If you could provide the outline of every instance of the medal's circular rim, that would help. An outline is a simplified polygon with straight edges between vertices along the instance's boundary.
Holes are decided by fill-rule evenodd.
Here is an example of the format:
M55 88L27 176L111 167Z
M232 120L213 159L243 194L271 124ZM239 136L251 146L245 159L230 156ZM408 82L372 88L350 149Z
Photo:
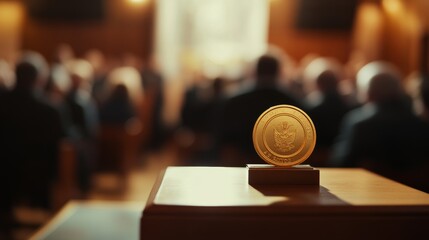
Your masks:
M308 159L314 150L316 143L316 130L313 122L307 113L306 113L301 109L292 105L283 104L279 105L273 106L264 111L258 118L255 123L253 129L252 137L253 143L254 148L259 157L265 161L266 163L271 164L276 166L287 167L291 167L300 164ZM256 136L256 132L260 122L265 116L266 114L280 108L286 108L295 110L304 116L308 121L313 131L314 135L313 140L309 143L311 144L309 148L302 159L298 161L295 161L291 164L279 164L279 163L272 160L259 152L257 144Z

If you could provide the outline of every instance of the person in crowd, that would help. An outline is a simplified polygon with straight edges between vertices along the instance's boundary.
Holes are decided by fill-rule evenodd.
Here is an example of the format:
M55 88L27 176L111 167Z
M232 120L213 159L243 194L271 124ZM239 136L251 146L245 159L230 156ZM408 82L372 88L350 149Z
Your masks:
M91 184L91 173L95 165L95 141L97 136L98 124L98 110L94 101L91 96L90 92L93 75L93 70L91 65L87 61L80 59L67 62L66 67L71 75L71 87L65 98L67 108L70 110L70 117L73 130L69 133L73 134L70 139L73 139L77 152L77 169L79 186L84 196L89 191Z
M286 91L279 90L277 84L281 76L282 62L273 54L267 54L262 56L257 60L255 72L255 76L256 82L254 87L246 92L242 92L226 100L223 104L222 109L219 115L217 135L217 146L222 156L220 157L224 162L219 164L233 166L243 166L247 163L261 163L263 162L257 155L253 147L252 138L252 133L254 124L259 116L266 110L274 105L285 104L293 105L302 109L303 104Z
M10 66L5 60L1 59L0 60L0 95L6 94L9 90L10 91L14 84L14 75L13 70Z
M118 85L123 85L126 87L129 97L130 103L135 110L137 117L143 119L143 115L146 114L142 106L144 101L145 93L142 84L141 76L139 71L135 67L127 66L118 67L114 68L108 73L107 78L107 84L105 90L103 94L107 96L111 95L113 89ZM101 102L103 103L106 99Z
M308 163L314 166L324 166L329 157L332 145L339 132L339 126L345 114L351 109L339 91L338 86L342 76L342 66L337 60L330 58L325 58L319 57L309 63L303 72L303 80L307 94L307 98L308 114L312 120L315 126L317 134L317 140L316 147Z
M85 58L92 66L94 71L93 82L91 90L91 94L98 106L100 105L102 100L105 96L103 95L107 84L107 75L108 71L105 56L103 52L97 49L89 49L85 54Z
M212 118L211 114L213 105L215 101L219 99L222 93L221 86L224 80L220 77L213 79L209 79L202 77L195 83L193 83L185 93L184 97L184 101L181 112L181 123L182 127L186 128L194 132L208 132L210 127L208 118Z
M391 64L384 62L371 62L363 67L357 74L357 83L360 99L367 101L363 106L354 110L347 114L342 125L342 129L333 153L333 166L342 167L363 167L380 174L422 190L428 190L427 170L429 151L427 144L429 140L429 128L413 113L410 101L406 96L402 87L400 74Z
M125 85L119 84L114 87L111 93L103 103L100 108L99 115L100 113L100 123L103 124L124 125L127 121L135 116L135 111L131 103L129 94L128 90Z
M416 72L412 72L407 78L405 87L408 95L409 95L412 101L414 110L419 117L425 121L429 123L429 78L423 74Z
M420 86L420 93L422 104L422 109L423 107L420 117L427 123L429 123L429 77L425 77L427 78L422 79L422 82Z
M145 97L148 108L148 113L150 118L149 122L151 131L149 132L147 148L151 150L159 150L162 146L164 142L166 133L162 115L164 107L164 79L158 70L158 65L155 57L151 56L145 63L141 71L141 75L142 83L145 93Z
M65 67L61 64L56 64L51 66L51 73L45 88L45 96L49 103L53 106L60 112L63 126L66 138L75 138L78 134L76 128L73 124L71 117L71 111L67 102L66 97L71 87L71 78L69 73Z
M309 53L300 59L299 63L295 69L294 70L294 74L292 78L291 83L289 86L290 91L298 98L301 99L305 99L307 95L307 93L304 84L305 86L304 79L304 75L308 65L313 61L322 57L315 53Z
M44 73L46 65L42 56L34 52L26 52L18 62L15 69L16 77L16 83L12 91L0 97L0 157L2 166L0 170L0 186L3 194L0 198L0 214L2 219L12 219L3 216L11 216L12 207L21 203L32 207L52 210L51 193L52 185L57 177L58 155L60 140L64 135L59 112L46 101L41 94L43 85L46 81ZM8 226L8 223L1 222L1 226Z
M181 128L178 130L182 137L186 136L193 141L189 141L188 146L191 150L187 160L189 164L204 165L212 165L216 159L213 159L215 149L213 148L214 138L216 134L217 115L225 95L224 86L226 80L220 76L213 79L204 79L205 82L198 85L194 85L185 93L185 97L181 113Z
M58 105L62 103L64 99L65 94L67 93L71 86L71 81L70 76L66 68L62 65L57 65L51 66L51 71L45 89L45 94L47 98L54 105Z
M143 91L141 85L141 80L139 71L136 68L129 66L114 68L107 76L107 81L104 95L106 96L101 102L99 112L100 125L98 141L98 155L97 170L102 171L112 171L120 174L121 183L125 184L124 174L126 174L130 168L138 160L139 146L146 129L148 129L145 124L144 117L146 113L142 110L143 98Z

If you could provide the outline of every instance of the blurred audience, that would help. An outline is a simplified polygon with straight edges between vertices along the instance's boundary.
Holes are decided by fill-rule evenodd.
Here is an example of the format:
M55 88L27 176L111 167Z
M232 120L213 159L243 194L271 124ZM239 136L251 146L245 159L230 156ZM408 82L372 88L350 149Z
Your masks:
M53 106L60 112L61 116L62 123L66 136L72 138L77 135L76 130L71 120L71 114L69 106L66 101L66 97L71 87L71 81L70 74L64 66L60 64L56 64L51 66L51 72L49 78L45 87L45 96L49 103Z
M131 103L129 93L127 88L123 84L119 84L114 87L111 93L103 103L100 108L99 115L100 113L100 124L111 124L121 126L125 124L127 120L135 116L135 111Z
M405 82L405 87L408 95L411 97L413 105L414 110L418 116L422 118L424 121L429 123L429 78L423 74L420 74L416 72L412 72L407 78Z
M147 105L148 124L149 133L148 134L146 148L152 150L160 150L165 140L165 128L163 124L163 120L164 92L164 80L162 76L158 71L158 66L156 58L152 55L149 60L145 62L144 66L141 70L141 74L142 84L145 91L145 101Z
M98 126L98 110L94 101L90 93L91 86L93 78L93 69L89 62L81 59L77 59L72 61L68 61L66 65L71 77L71 87L65 98L66 104L70 112L70 118L73 129L70 136L73 141L76 148L78 157L77 162L79 178L79 186L83 194L85 194L89 191L91 183L91 173L95 165L95 141L97 136Z
M201 81L204 83L195 84L188 89L185 93L185 97L181 113L182 126L183 126L194 132L203 133L212 133L212 126L213 112L221 99L223 94L223 86L225 79L218 77L214 79L205 79Z
M51 71L47 83L45 87L45 92L46 96L53 105L58 105L63 104L66 93L70 90L71 82L70 75L66 68L62 65L58 64L51 67Z
M184 101L181 112L181 133L185 140L181 145L190 145L184 147L191 147L193 153L188 157L187 162L196 165L209 165L218 164L216 157L214 146L214 136L216 135L218 115L225 95L225 78L217 77L214 79L203 79L202 83L193 85L185 92Z
M307 94L304 84L304 75L307 68L310 63L315 60L322 57L317 54L313 53L309 53L302 57L298 65L295 70L295 74L292 79L289 87L291 91L297 98L301 99L305 99Z
M103 52L97 49L91 49L85 53L85 60L86 60L90 63L93 68L93 82L91 90L91 94L98 106L100 104L104 96L103 95L105 91L106 85L106 77L108 70L106 64L106 60L104 55Z
M144 133L143 128L146 129L145 122L146 113L144 108L143 89L141 85L141 77L139 72L136 68L129 66L115 67L108 73L103 94L104 98L101 99L99 112L100 126L97 142L98 150L98 157L97 170L100 172L106 172L115 173L119 178L121 189L117 189L123 192L127 187L126 173L136 165L139 153L140 144Z
M104 92L105 98L101 101L99 114L100 120L100 124L108 124L117 125L123 127L128 120L138 115L137 111L140 99L136 99L136 95L132 96L129 89L134 87L135 84L139 85L140 77L138 71L131 67L120 67L111 71L107 77L108 84L107 85ZM130 86L131 83L134 86ZM140 98L140 93L138 93Z
M226 100L219 117L217 142L219 149L220 156L219 158L220 164L228 166L244 166L248 163L264 163L256 154L253 146L252 137L253 126L260 114L272 106L282 104L288 104L303 108L303 104L292 96L290 93L280 90L277 84L281 75L282 64L276 56L268 54L260 57L257 61L255 72L255 86L251 89L241 93Z
M14 84L15 78L14 80L14 75L13 70L9 64L4 60L0 59L0 96L11 90Z
M256 60L253 71L244 73L235 80L221 77L198 78L183 94L180 129L188 133L177 145L193 144L192 155L179 155L184 164L201 165L242 166L249 163L264 163L254 150L252 139L253 126L262 112L275 105L286 104L297 106L307 112L316 126L317 140L315 152L306 163L314 166L339 167L362 167L411 186L429 192L428 162L429 150L426 146L429 141L429 80L423 76L410 76L411 81L406 81L409 98L405 93L400 74L391 64L384 62L374 62L364 65L367 60L358 52L351 53L349 62L343 65L334 59L313 54L305 56L297 67L294 60L278 48L271 46L269 52ZM7 229L13 221L12 206L23 203L47 209L51 208L51 187L58 174L59 148L60 140L69 139L76 151L77 183L84 197L91 190L92 177L98 161L116 151L122 173L126 174L137 158L137 154L162 150L168 141L163 119L166 83L158 70L156 59L151 57L145 62L133 54L127 54L122 58L105 57L102 51L92 48L84 54L85 60L76 57L72 46L62 43L56 50L55 59L50 66L38 52L24 51L18 63L7 63L0 58L0 158L3 165L0 171L0 185L4 193L0 199L0 226Z
M429 78L426 78L426 79L422 81L422 83L420 87L420 93L422 101L422 107L423 107L420 117L427 123L429 123Z
M19 204L24 204L29 206L51 210L51 191L52 185L57 176L59 143L64 135L59 112L46 101L42 94L42 90L46 81L47 64L40 54L33 52L25 52L16 66L16 83L12 91L0 97L0 137L1 157L0 184L3 193L0 198L1 218L8 222L0 222L2 227L11 227L12 214L13 207Z
M342 66L336 59L324 58L320 57L312 60L306 67L303 72L303 79L305 91L307 94L308 113L312 120L316 128L317 136L316 148L307 163L316 166L326 166L332 145L339 132L339 126L344 116L351 108L339 91L338 85L342 77Z
M342 167L363 167L387 177L401 182L425 191L429 191L428 184L429 180L427 176L429 150L427 146L429 139L429 126L423 122L413 113L410 99L406 96L402 86L400 75L393 65L383 62L373 62L364 66L357 74L357 83L360 99L366 102L363 106L347 114L343 123L340 135L333 154L333 166Z

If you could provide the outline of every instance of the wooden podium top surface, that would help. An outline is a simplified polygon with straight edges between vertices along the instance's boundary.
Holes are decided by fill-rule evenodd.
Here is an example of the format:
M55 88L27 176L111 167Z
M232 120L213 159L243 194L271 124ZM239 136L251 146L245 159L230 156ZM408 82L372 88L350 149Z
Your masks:
M246 214L275 214L294 213L298 214L313 213L358 212L362 215L366 212L373 214L378 212L385 213L429 214L429 194L417 190L385 178L362 169L342 169L324 168L320 169L320 186L294 186L274 185L252 186L247 183L247 168L207 167L168 167L155 184L143 215L148 216L162 214L220 214Z

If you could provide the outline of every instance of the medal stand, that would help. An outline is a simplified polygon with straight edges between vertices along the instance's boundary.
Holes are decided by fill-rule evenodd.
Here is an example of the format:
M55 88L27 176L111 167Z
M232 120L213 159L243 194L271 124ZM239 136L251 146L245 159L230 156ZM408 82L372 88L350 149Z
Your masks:
M276 166L269 164L247 164L248 174L248 184L253 185L319 185L319 169L314 168L309 165L297 165L290 167L284 167Z

